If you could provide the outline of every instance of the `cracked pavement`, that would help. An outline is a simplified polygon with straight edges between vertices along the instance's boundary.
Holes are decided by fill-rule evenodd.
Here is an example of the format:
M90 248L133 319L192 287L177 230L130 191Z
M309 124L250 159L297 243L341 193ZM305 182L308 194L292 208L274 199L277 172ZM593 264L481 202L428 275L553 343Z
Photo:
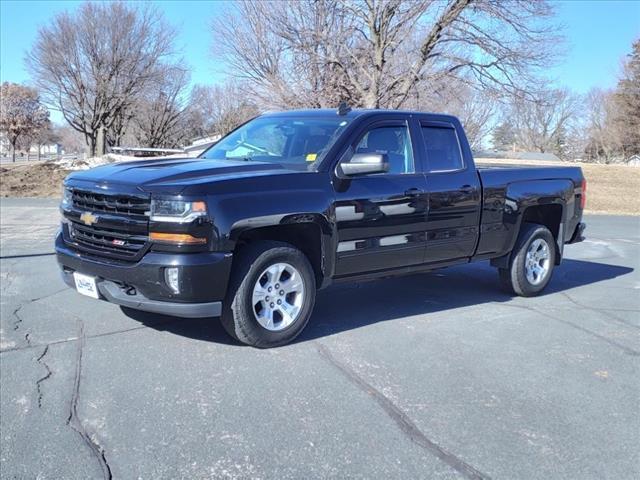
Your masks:
M566 261L557 269L545 295L535 298L512 298L499 291L496 272L484 263L369 283L336 286L319 293L315 312L303 336L292 345L266 351L239 346L228 339L216 319L181 319L132 311L81 296L63 286L51 251L58 215L55 201L43 199L2 199L0 241L0 474L4 478L267 478L426 478L628 479L640 477L640 219L636 217L587 216L587 242L566 247Z

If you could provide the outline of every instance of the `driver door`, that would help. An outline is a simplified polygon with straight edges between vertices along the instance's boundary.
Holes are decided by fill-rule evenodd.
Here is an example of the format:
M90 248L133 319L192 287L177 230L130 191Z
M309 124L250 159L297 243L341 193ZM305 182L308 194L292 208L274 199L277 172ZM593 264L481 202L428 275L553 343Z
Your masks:
M416 167L416 153L408 122L404 120L390 120L371 124L364 129L351 146L350 153L378 153L387 155L389 162L389 172L337 178L334 208L338 239L336 254L335 277L341 277L421 264L424 258L426 242L426 217L428 206L428 195L426 191L426 179L421 167ZM348 157L341 161L349 161Z

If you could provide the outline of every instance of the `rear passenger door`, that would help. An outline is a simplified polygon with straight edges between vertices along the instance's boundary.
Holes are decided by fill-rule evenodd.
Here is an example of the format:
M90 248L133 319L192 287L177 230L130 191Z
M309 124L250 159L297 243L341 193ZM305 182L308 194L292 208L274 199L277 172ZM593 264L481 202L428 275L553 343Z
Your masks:
M481 185L471 155L470 149L464 136L457 133L461 126L447 121L434 121L422 120L419 125L421 133L421 150L424 160L429 200L429 208L427 218L425 263L434 263L462 259L473 256L478 236L481 200Z

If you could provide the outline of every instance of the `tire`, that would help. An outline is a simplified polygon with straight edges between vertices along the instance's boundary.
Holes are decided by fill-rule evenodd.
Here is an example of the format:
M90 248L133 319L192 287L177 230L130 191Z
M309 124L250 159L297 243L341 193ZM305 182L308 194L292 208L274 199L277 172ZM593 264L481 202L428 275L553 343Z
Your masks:
M223 306L221 321L226 332L240 342L257 348L267 348L279 346L289 343L299 335L307 324L315 303L316 285L314 271L308 259L301 251L286 243L267 241L260 241L248 245L240 251L232 269L230 284ZM293 278L298 281L289 283ZM303 286L297 288L299 282ZM261 299L254 304L256 298ZM276 284L281 288L275 289ZM292 289L289 293L284 290Z
M501 285L507 292L525 297L535 296L542 292L550 280L554 269L557 249L554 237L544 225L525 223L522 227L511 256L508 268L499 268L498 271ZM546 256L543 252L546 245Z

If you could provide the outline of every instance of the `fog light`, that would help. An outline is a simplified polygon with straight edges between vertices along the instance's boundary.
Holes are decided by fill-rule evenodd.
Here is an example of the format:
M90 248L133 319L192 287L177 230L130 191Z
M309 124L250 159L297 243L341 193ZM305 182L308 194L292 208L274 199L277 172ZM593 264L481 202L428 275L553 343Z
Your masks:
M165 268L164 274L166 283L173 293L178 294L180 293L179 276L179 268L175 267L171 267L169 268Z

